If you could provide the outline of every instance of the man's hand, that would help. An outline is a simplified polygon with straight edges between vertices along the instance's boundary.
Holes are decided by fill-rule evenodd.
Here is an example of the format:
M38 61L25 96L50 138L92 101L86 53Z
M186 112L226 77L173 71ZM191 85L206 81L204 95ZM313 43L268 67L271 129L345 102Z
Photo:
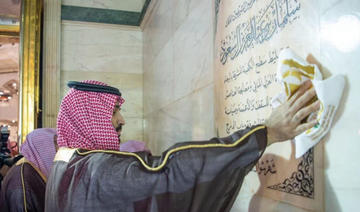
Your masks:
M319 100L307 106L306 106L309 101L316 95L314 88L310 88L312 84L310 81L307 81L298 89L290 99L280 106L274 109L269 117L265 123L267 130L268 145L277 142L285 141L291 139L305 131L311 128L317 124L317 119L307 123L301 123L301 121L313 112L318 111L320 104Z

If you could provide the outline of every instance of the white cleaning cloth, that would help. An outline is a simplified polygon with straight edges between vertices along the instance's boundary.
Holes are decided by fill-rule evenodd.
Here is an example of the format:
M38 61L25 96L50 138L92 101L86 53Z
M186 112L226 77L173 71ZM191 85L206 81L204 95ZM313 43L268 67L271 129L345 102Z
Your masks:
M316 91L317 97L320 101L320 109L317 114L313 114L308 117L309 120L315 115L319 124L297 136L294 139L296 151L295 155L297 159L304 154L311 148L317 144L326 134L329 130L343 92L345 81L344 77L341 75L337 75L322 81L322 76L317 66L312 64L309 64L299 57L290 49L285 49L280 52L279 56L277 74L278 79L283 85L283 92L272 99L272 107L276 107L287 100L298 88L301 84L308 80L311 80Z

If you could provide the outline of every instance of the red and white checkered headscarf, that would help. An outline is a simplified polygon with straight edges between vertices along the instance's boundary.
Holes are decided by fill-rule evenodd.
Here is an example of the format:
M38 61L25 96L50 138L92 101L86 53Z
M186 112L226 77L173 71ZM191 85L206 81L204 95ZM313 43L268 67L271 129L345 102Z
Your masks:
M82 91L71 88L67 95L62 100L58 117L57 122L58 143L59 147L80 148L91 150L119 150L119 142L118 135L111 121L116 101L119 101L120 105L125 101L122 98L114 94L94 92ZM86 80L82 83L85 83L108 86L104 83L92 80Z

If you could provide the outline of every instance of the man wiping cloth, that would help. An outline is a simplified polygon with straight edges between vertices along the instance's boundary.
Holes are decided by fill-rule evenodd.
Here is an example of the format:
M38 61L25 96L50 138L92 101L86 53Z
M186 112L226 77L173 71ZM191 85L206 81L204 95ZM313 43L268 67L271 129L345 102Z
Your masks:
M308 119L316 118L318 124L311 128L296 136L293 140L295 144L295 154L296 158L300 157L317 144L329 131L344 90L345 82L344 76L340 75L336 75L324 80L319 68L318 68L316 64L310 64L294 53L289 47L280 52L277 71L277 77L283 86L283 91L272 100L272 106L275 107L286 101L287 98L291 97L300 86L300 85L308 80L311 80L316 92L316 97L314 97L313 101L317 99L320 101L320 110L310 115Z
M267 146L273 143L290 139L312 127L317 124L317 120L306 123L300 123L304 118L319 108L319 101L315 102L310 105L304 105L315 96L315 89L310 89L311 83L304 83L291 98L274 110L264 125L260 125L238 131L225 138L213 138L207 141L196 142L192 141L179 143L169 148L159 156L153 156L144 148L127 151L121 145L119 138L122 128L125 122L120 112L121 106L124 102L119 90L97 81L85 81L83 82L69 82L70 90L61 103L57 126L59 150L55 157L53 168L48 180L46 192L45 211L123 211L127 212L148 211L180 212L185 211L202 212L217 212L230 211L246 175L253 167L261 156Z

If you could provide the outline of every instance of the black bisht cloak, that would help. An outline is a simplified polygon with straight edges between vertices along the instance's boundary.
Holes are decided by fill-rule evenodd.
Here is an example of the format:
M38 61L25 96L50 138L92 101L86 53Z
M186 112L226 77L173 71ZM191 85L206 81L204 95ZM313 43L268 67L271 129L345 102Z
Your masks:
M248 129L238 131L225 138L214 138L208 141L196 142L185 142L176 144L163 153L160 157L151 155L145 152L130 153L124 152L96 150L92 151L80 149L71 150L69 155L69 149L60 149L55 158L54 166L47 182L45 206L45 210L50 212L63 211L89 212L91 211L158 212L221 212L230 211L246 175L253 167L261 156L267 146L266 128L262 126L256 126Z

